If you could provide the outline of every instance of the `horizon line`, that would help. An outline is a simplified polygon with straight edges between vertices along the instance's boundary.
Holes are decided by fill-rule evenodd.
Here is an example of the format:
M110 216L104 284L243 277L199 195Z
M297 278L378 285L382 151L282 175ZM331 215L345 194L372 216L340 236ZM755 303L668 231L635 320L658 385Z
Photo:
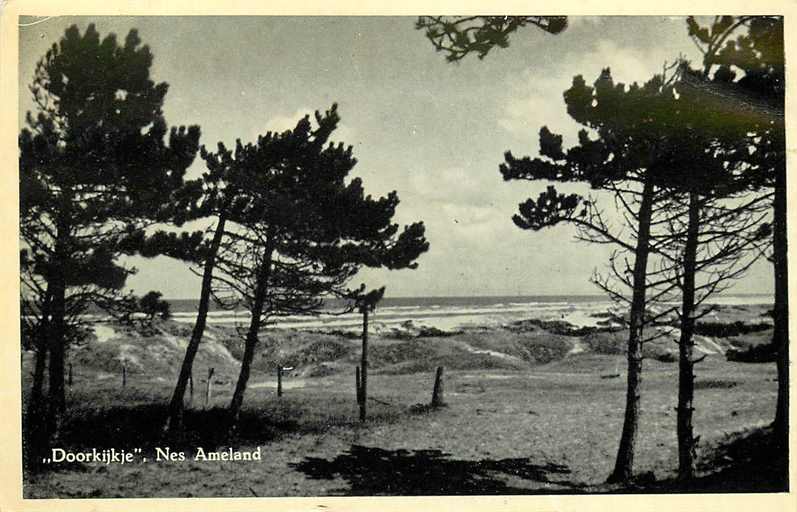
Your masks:
M587 293L543 293L539 294L510 294L506 295L502 294L478 295L406 295L386 296L385 299L415 299L419 298L428 299L437 298L435 299L456 298L501 298L524 297L605 297L610 300L608 296L598 293L593 294ZM723 293L717 294L718 297L723 296L760 296L773 295L775 291L767 292L751 292ZM194 300L198 297L164 297L163 300Z

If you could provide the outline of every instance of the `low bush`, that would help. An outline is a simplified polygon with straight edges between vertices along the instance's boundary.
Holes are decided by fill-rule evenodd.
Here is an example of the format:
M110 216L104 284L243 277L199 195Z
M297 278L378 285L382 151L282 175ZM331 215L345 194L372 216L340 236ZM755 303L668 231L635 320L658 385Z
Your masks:
M751 346L746 349L731 349L726 352L727 361L751 363L768 363L776 361L777 352L772 344Z
M763 322L752 324L747 324L741 321L736 321L732 323L710 322L698 322L695 326L695 334L700 335L714 337L729 337L743 335L767 330L772 328L771 324Z

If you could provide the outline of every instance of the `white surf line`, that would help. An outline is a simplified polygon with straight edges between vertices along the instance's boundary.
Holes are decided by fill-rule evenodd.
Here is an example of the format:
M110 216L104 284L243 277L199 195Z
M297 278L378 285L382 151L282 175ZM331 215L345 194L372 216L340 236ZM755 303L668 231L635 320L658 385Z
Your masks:
M503 314L507 313L540 312L548 315L561 312L565 314L593 313L597 310L604 311L603 305L597 304L563 304L542 303L538 304L501 306L475 307L453 307L442 309L425 309L412 307L402 311L395 311L399 308L384 308L371 315L374 320L383 319L404 318L408 319L465 315ZM320 319L334 319L359 320L362 316L358 313L348 313L340 315L324 314L323 312L314 316L293 315L280 318L285 321L316 321ZM249 311L216 311L208 314L208 318L222 318L226 320L233 318L250 319ZM196 313L190 312L179 312L172 315L175 320L186 318L194 320Z

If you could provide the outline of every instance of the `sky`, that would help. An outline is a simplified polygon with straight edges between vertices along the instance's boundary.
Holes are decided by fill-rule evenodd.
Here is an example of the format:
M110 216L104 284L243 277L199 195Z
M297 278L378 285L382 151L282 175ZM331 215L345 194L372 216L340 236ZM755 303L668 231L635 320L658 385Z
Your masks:
M575 241L573 227L559 226L539 232L522 231L510 221L519 203L545 189L546 183L504 182L498 170L507 149L517 156L537 154L539 128L544 125L564 135L565 147L573 143L579 126L567 116L562 95L577 74L592 83L606 66L619 83L643 82L681 55L696 62L700 55L688 37L684 17L571 17L567 31L555 36L530 27L513 34L508 48L495 50L482 60L472 57L451 65L414 26L414 17L55 17L20 29L20 128L26 111L33 109L27 90L37 61L72 23L82 31L93 22L102 37L113 31L120 40L134 27L153 53L152 79L170 84L163 111L169 125L200 125L201 143L214 150L217 142L254 141L260 133L291 128L304 115L337 103L342 122L331 139L353 145L358 163L351 175L362 177L366 192L376 196L396 190L401 200L395 220L401 224L424 220L430 247L415 270L365 270L354 278L353 284L366 283L370 287L387 286L387 296L556 295L600 293L589 281L594 270L606 267L610 248ZM196 298L201 284L185 264L163 257L148 260L136 257L125 260L139 270L127 283L138 294L157 289L167 298ZM771 266L761 261L731 290L735 293L769 293L773 290ZM198 156L188 176L199 176L204 166Z

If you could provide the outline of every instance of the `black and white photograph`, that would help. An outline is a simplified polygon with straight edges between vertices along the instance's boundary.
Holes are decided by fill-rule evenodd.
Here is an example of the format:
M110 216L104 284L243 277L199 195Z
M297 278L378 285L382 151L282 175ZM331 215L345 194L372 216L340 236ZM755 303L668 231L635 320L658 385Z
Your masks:
M19 324L9 328L19 374L22 499L208 498L738 494L789 493L789 379L787 233L786 25L791 18L769 11L742 15L433 15L369 16L19 15L18 20L17 151Z

